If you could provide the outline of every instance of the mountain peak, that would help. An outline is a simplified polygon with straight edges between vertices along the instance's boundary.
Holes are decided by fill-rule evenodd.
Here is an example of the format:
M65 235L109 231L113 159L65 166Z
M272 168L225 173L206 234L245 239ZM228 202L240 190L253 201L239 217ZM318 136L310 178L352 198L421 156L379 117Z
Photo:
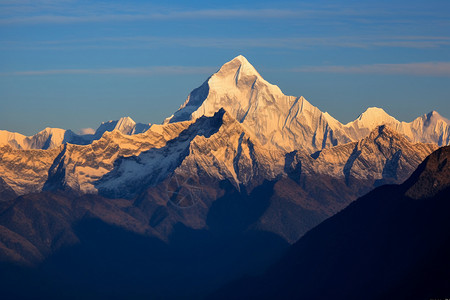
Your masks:
M249 63L247 59L242 55L239 55L235 57L232 61L237 60L241 62L242 63Z
M398 139L402 140L406 138L404 136L388 126L384 125L380 125L371 131L367 137L370 140L374 140L378 138L383 137L390 138L394 136Z
M377 107L369 107L357 118L360 119L364 117L373 116L384 116L388 115L385 111L384 109Z
M128 125L133 125L133 127L136 123L133 119L128 116L127 117L123 117L121 118L117 121L117 125L118 127Z
M363 127L367 128L372 129L380 125L387 124L398 123L399 121L394 118L387 113L381 108L375 107L369 107L354 121L345 125L350 126L357 124L361 128Z
M258 78L262 78L261 76L253 66L253 65L249 63L247 59L244 56L240 55L230 61L224 64L220 69L214 76L222 78L224 77L233 76L236 84L237 84L241 77L246 76L257 76Z
M386 113L383 108L375 107L368 107L365 112L379 112Z
M128 122L132 122L135 123L133 119L131 117L127 116L125 117L123 117L119 119L119 122L124 121Z
M431 119L442 120L447 123L450 124L450 120L447 119L438 113L438 112L434 110L426 114L426 119L431 120Z
M247 116L253 106L262 98L269 100L275 97L279 98L284 96L278 87L267 82L248 61L244 56L240 55L226 63L215 73L206 80L202 85L191 92L185 102L181 106L178 111L164 121L164 123L170 123L189 120L196 119L204 115L211 116L221 108L224 108L240 122Z
M52 134L56 134L54 133L60 134L64 134L66 130L64 129L58 128L46 127L46 128L38 133L39 134L41 134L45 132L45 133Z
M150 124L145 124L137 123L131 118L128 115L127 117L123 117L118 120L111 120L107 122L104 122L99 126L94 135L94 140L100 139L105 132L110 131L117 130L123 134L130 135L144 132L150 128Z

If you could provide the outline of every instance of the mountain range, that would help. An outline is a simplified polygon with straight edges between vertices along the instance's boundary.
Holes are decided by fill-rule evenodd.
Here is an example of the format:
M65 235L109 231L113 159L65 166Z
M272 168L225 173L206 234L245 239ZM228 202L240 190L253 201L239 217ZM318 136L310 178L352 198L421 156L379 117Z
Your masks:
M449 121L433 111L408 123L398 121L379 108L369 108L353 122L343 124L312 105L304 97L285 96L278 87L267 82L242 55L224 65L198 88L193 90L179 110L161 124L137 124L129 117L103 123L92 135L78 135L69 130L48 128L31 137L0 130L0 258L5 270L0 276L14 286L9 276L15 274L30 286L48 285L52 292L86 296L123 298L134 291L143 297L169 298L187 294L190 298L203 296L239 276L264 270L311 229L342 210L359 197L382 185L403 183L425 158L438 148L450 144ZM105 291L112 281L115 287Z
M220 108L224 109L264 146L283 150L288 152L301 149L311 152L362 139L378 126L387 125L407 137L413 142L432 143L442 146L450 144L450 121L435 111L423 115L408 123L399 121L380 108L370 107L355 120L346 124L341 123L326 112L322 112L302 97L286 96L278 87L267 82L241 54L224 65L200 86L192 91L182 106L171 116L165 120L164 124L197 119L202 116L213 116ZM47 128L35 135L27 137L22 134L0 130L0 145L9 145L16 149L51 149L66 143L85 145L99 139L107 131L116 130L126 135L142 133L150 128L151 124L136 123L128 116L119 120L102 123L93 135L77 135L73 131L56 128Z
M78 136L69 130L48 128L31 137L5 131L0 132L0 168L5 190L12 190L18 195L50 189L69 189L76 192L129 198L135 196L146 186L159 184L171 174L181 171L186 164L218 180L230 180L238 189L240 185L257 185L263 179L271 180L281 175L286 175L289 160L302 161L304 170L334 177L350 180L351 174L361 179L372 177L378 182L388 179L403 180L435 147L449 144L450 121L433 112L418 118L411 123L399 122L379 108L370 108L354 121L344 125L333 118L327 113L323 113L302 97L285 96L278 87L265 81L243 56L239 56L224 65L202 85L190 93L186 101L174 115L166 119L163 125L137 124L129 117L102 123L94 134ZM377 170L362 170L354 164L356 158L361 159L359 148L367 137L377 140L377 134L385 131L400 143L408 144L414 153L406 156L398 146L395 153L380 153L375 159L379 160ZM403 174L395 174L403 168L407 168ZM136 183L141 189L133 187L130 182ZM397 165L402 158L406 158L402 165Z
M447 252L450 242L450 147L446 146L439 149L430 155L402 185L386 185L378 188L357 200L342 211L324 222L309 232L289 249L277 263L261 276L242 279L231 284L214 293L211 299L394 299L441 299L450 295L450 260Z
M8 145L15 149L29 150L30 149L41 149L43 150L55 148L67 143L83 145L89 144L101 138L105 132L117 131L127 135L136 134L144 132L150 128L150 124L136 123L129 117L125 117L115 121L103 122L93 134L77 134L70 130L66 130L58 128L46 128L43 130L32 136L25 136L19 133L11 132L4 130L0 130L0 146Z
M303 149L312 152L353 141L359 140L367 135L379 125L388 125L414 142L436 143L440 146L450 143L449 127L450 121L444 118L434 111L420 117L409 123L401 122L390 116L381 108L370 107L354 121L344 125L327 113L322 112L302 97L285 96L277 86L266 82L245 57L239 56L224 65L201 86L191 92L186 101L174 115L166 119L165 123L196 119L202 116L211 116L222 107L258 138L262 145L287 151Z

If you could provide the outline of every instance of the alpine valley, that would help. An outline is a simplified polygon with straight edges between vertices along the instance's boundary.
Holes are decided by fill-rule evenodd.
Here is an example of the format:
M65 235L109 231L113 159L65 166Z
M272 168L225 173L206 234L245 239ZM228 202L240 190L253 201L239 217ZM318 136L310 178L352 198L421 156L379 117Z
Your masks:
M380 108L370 107L354 121L344 125L326 112L322 112L302 97L285 96L277 86L266 82L245 57L239 56L225 64L199 87L193 90L178 110L161 124L137 124L129 117L102 123L93 135L78 135L69 130L48 128L30 137L0 130L0 282L5 293L20 298L38 297L53 298L193 298L204 297L230 282L247 275L261 274L290 248L288 255L265 278L287 266L289 257L298 261L299 254L311 255L316 244L324 247L325 233L339 232L343 225L338 221L359 208L364 215L373 204L374 192L366 204L352 205L348 213L341 213L303 238L305 233L345 208L355 200L384 184L402 184L433 151L450 144L450 121L433 111L418 117L410 123L398 121ZM376 189L380 195L389 191ZM315 243L307 247L308 238Z

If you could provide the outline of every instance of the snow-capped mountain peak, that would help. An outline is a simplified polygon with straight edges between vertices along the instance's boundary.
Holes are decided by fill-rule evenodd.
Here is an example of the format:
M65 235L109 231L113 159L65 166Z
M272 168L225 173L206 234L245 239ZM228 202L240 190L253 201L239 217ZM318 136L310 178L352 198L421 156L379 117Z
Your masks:
M255 76L261 79L261 75L257 71L248 61L244 56L240 55L223 65L217 73L212 76L215 77L227 77L232 76L234 80L233 80L237 85L242 77L251 76Z
M137 123L129 117L125 117L114 121L102 122L94 134L77 134L72 131L59 128L52 128L48 127L41 131L31 136L26 136L19 133L9 132L10 131L0 130L0 146L7 145L11 146L14 149L51 149L56 148L63 144L68 143L82 145L89 144L101 138L105 132L114 131L114 130L126 135L136 134L145 132L150 128L150 124Z
M435 111L423 115L410 122L402 122L387 114L382 108L370 107L355 120L349 123L344 126L344 130L355 140L363 138L372 130L378 126L385 125L406 136L413 142L434 143L440 146L450 144L450 121Z
M266 147L280 149L288 152L299 149L303 149L309 152L313 152L336 145L359 140L367 136L372 130L381 125L386 125L406 135L413 141L425 142L429 140L440 145L448 142L449 137L448 130L450 124L434 112L428 117L410 123L400 122L380 108L376 107L370 107L355 120L344 125L329 114L322 112L302 97L285 96L278 87L267 82L249 62L244 56L240 55L225 64L198 88L193 90L184 103L175 114L166 119L164 123L171 123L190 120L195 120L203 116L211 116L222 108L242 124ZM420 138L422 134L418 127L427 125L432 124L426 135L425 139ZM437 134L430 133L437 130Z
M64 130L65 129L47 127L43 130L39 132L32 136L27 136L17 133L0 130L0 146L8 144L14 148L19 149L49 149L57 147L63 143L72 132Z
M196 120L203 116L210 117L223 108L253 136L264 147L282 150L286 152L302 149L310 153L337 145L357 141L365 137L378 126L385 125L405 135L413 142L430 142L446 146L450 141L450 121L433 111L420 117L409 123L398 121L380 108L370 107L355 120L344 125L328 113L324 113L310 103L303 97L286 96L277 86L267 82L244 56L240 55L225 64L199 87L193 90L175 114L165 120L164 124ZM114 131L127 135L145 132L150 128L150 124L137 123L129 117L124 117L118 120L103 122L93 134L80 135L60 129L47 129L31 137L0 130L0 145L7 144L17 149L44 149L53 148L63 143L88 144L101 138L105 132Z
M247 111L259 100L257 94L263 90L268 94L279 97L284 96L278 87L267 82L248 61L244 56L240 55L226 63L214 74L209 78L198 88L193 90L188 97L185 102L174 115L166 119L164 123L170 123L196 119L204 115L211 116L221 108L225 108L229 113L236 116L239 121L245 116Z
M381 125L386 124L398 123L399 121L385 112L382 108L374 107L369 107L354 121L346 124L347 127L356 125L360 128L368 128L372 129L377 126Z
M325 131L329 130L323 113L302 97L285 96L278 86L268 83L243 56L239 56L225 64L214 74L198 88L192 91L185 102L176 113L164 122L169 123L198 119L202 116L212 116L218 111L223 108L239 122L248 128L249 132L258 138L262 145L269 147L290 151L304 147L309 150L314 151L333 144L328 135ZM317 132L317 136L308 135L307 132Z
M94 135L94 139L100 139L105 132L110 131L116 130L124 134L128 135L140 133L144 132L150 128L150 124L146 124L136 123L132 118L128 117L123 117L118 120L111 120L107 122L103 122L96 131Z
M212 76L209 81L210 89L212 88L219 93L222 90L228 90L232 88L244 89L245 90L249 88L254 88L256 83L258 82L266 88L273 94L279 96L283 95L282 91L280 90L278 86L271 84L265 80L263 78L255 68L248 61L244 56L240 55L222 66L219 71Z
M432 110L434 111L432 111L425 115L426 119L429 123L433 122L437 122L440 121L444 122L448 124L450 124L450 120L442 116L436 111Z
M125 134L131 134L136 124L136 123L134 120L127 116L128 117L123 117L118 120L116 125L115 129Z

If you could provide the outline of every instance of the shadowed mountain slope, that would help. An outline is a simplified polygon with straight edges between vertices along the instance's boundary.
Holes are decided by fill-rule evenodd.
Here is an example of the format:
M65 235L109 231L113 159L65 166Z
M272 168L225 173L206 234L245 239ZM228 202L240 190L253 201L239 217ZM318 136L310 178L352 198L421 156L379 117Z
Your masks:
M448 297L450 293L450 261L447 251L450 244L450 164L450 147L443 147L434 152L424 161L407 181L401 185L386 185L378 188L357 200L341 212L327 220L309 232L290 248L287 254L264 275L260 277L244 279L228 286L214 294L212 298L235 299L261 298L266 299L397 299L428 299Z

